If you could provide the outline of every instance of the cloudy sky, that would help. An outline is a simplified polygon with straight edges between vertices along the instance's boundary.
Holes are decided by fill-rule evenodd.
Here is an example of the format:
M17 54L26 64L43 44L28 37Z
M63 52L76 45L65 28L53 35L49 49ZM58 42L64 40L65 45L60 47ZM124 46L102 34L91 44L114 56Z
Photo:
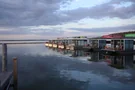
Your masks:
M0 0L0 39L38 39L53 38L57 37L76 36L98 36L111 33L118 32L135 30L135 0Z

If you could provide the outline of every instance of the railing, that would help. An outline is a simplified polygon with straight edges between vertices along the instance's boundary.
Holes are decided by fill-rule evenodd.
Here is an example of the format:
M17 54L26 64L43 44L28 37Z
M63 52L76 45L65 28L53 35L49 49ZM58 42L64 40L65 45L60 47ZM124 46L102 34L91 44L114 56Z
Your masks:
M121 48L114 48L110 47L106 47L102 49L112 50L119 51L117 50L122 51L124 50Z

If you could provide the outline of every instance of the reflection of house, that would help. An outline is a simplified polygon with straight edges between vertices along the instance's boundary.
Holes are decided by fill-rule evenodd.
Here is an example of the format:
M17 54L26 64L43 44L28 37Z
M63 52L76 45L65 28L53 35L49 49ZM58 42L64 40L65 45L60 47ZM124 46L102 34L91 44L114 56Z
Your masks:
M91 61L94 61L95 62L99 61L99 52L94 52L90 54L90 58L87 60Z
M82 56L86 56L85 52L81 50L74 50L76 51L72 51L72 55L73 57Z
M97 62L101 60L102 60L103 56L100 52L92 52L92 54L91 52L89 56L91 57L87 60Z
M134 59L133 55L129 56L115 56L105 55L104 60L105 58L105 60L110 66L120 69L125 68L129 68L129 67L133 68L134 66L134 64L133 57Z
M125 63L123 59L123 56L116 56L112 57L110 66L114 67L119 69L124 68L124 63Z

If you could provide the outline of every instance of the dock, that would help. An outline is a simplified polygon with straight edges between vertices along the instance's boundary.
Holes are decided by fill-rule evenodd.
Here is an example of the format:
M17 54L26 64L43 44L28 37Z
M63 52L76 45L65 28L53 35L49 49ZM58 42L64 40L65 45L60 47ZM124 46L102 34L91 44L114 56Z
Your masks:
M13 72L4 72L0 73L0 90L8 90L10 87L12 80L12 78Z
M46 42L12 42L14 43L10 42L4 42L7 44L44 44ZM0 43L1 46L3 43Z
M12 86L13 90L17 90L17 58L13 58L13 71L8 71L7 68L7 45L8 44L4 43L2 45L2 61L1 59L2 63L2 71L0 73L0 90L9 90Z

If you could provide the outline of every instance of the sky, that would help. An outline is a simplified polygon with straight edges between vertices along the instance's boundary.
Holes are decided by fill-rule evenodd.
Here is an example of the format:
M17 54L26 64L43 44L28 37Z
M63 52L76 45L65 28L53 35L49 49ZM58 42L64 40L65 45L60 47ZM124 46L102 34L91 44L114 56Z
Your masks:
M94 37L112 33L130 31L135 31L135 0L0 0L0 39L50 39L60 37L84 36Z

